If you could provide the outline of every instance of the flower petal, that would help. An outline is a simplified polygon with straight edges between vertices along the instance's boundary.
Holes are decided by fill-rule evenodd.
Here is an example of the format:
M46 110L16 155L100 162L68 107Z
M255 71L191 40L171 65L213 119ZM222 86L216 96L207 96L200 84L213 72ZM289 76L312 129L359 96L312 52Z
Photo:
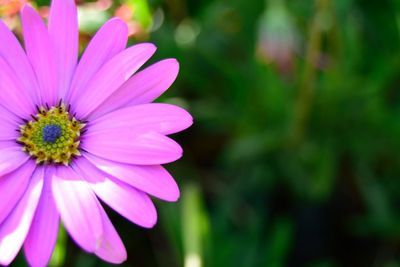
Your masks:
M0 227L0 264L7 265L13 260L20 250L28 232L40 197L43 185L43 168L37 168L24 195L12 212Z
M78 28L77 9L74 0L53 0L50 9L49 24L48 26L50 39L55 50L55 55L57 60L58 82L58 95L60 98L64 97L70 85L71 81L78 59Z
M0 178L0 193L1 197L0 206L0 224L4 221L13 209L18 202L25 191L28 185L36 166L33 161L29 161L16 170Z
M85 134L82 139L81 147L85 150L98 156L107 159L119 162L142 165L155 165L168 163L179 159L182 155L182 149L176 142L169 138L155 132L151 132L142 134L138 133L133 133L128 129L112 129L99 133Z
M144 193L124 183L112 178L92 165L86 158L81 158L73 165L77 172L81 174L86 181L90 184L97 196L113 209L132 222L144 227L149 228L153 227L157 220L157 214L154 205L149 197Z
M0 55L7 63L11 68L18 79L23 85L23 88L33 101L35 103L40 103L40 96L39 89L36 77L34 73L31 65L27 57L18 40L2 21L0 21L0 40L2 40L0 43Z
M179 63L174 59L167 59L158 62L137 73L126 82L123 85L92 113L91 118L96 118L102 115L126 106L148 103L150 103L164 93L171 85L175 80L179 71Z
M6 174L10 173L18 168L23 164L28 161L29 157L30 156L20 150L22 148L13 141L0 141L0 177L1 177Z
M46 103L50 105L56 105L58 93L57 86L57 70L54 53L54 48L51 43L47 29L42 19L38 13L28 5L25 5L22 11L21 17L22 19L23 33L27 55L34 69L39 85L42 104Z
M0 99L0 104L8 110L12 112L16 115L22 118L26 118L35 111L35 106L30 98L23 89L23 86L18 78L10 67L9 64L0 57L0 92L1 90Z
M0 135L0 141L7 140L15 140L19 137L19 133L16 131L18 126L20 123L19 119L12 113L7 110L2 106L0 106L0 130L1 128Z
M85 118L106 99L114 92L135 72L153 55L156 49L154 45L149 43L143 43L131 47L121 52L108 61L95 75L89 83L88 83L86 88L82 89L78 97L70 100L74 104L76 113L82 118Z
M83 180L69 167L58 167L55 172L52 178L52 192L63 223L66 229L74 240L79 245L85 250L89 252L93 252L98 248L101 243L101 239L103 232L101 217L98 207L98 201L95 195L89 186L88 183Z
M84 90L93 77L102 66L110 59L125 48L128 37L128 29L126 23L118 18L113 18L106 22L99 30L92 39L82 56L76 69L70 89L65 97L66 101L69 103L73 102Z
M36 267L47 266L52 254L57 239L59 226L59 215L52 194L51 188L52 168L46 168L44 175L44 183L41 197L27 237L24 244L24 249L25 255L30 266Z
M99 132L105 130L120 128L129 129L132 131L141 132L147 132L152 131L168 135L181 131L189 127L192 123L192 118L190 114L182 108L170 104L152 103L123 108L107 114L97 119L90 122L90 126L88 128L88 132Z
M168 201L176 201L180 195L179 189L174 179L163 167L158 165L142 166L133 165L120 163L99 158L89 153L83 153L83 156L87 158L97 168L110 175L134 187L160 199Z
M103 226L103 239L101 245L98 250L94 251L96 255L103 260L115 264L120 264L127 259L127 253L123 243L117 232L111 222L103 208L99 204L99 209L101 214Z
M14 114L9 111L2 106L0 104L0 130L1 128L0 135L0 139L1 141L8 140L15 140L19 137L19 133L16 131L18 126L21 122L19 118Z
M10 111L8 110L4 107L0 105L0 119L5 121L9 123L14 125L14 131L22 122L22 120L17 116Z
M8 121L0 119L0 130L1 128L0 135L0 141L12 140L16 140L19 136L19 135L13 126L15 125L9 123Z

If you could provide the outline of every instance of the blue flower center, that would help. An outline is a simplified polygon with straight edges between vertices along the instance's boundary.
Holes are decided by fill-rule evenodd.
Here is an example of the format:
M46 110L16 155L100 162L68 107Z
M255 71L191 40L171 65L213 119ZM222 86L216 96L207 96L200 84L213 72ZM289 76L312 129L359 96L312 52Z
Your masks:
M52 143L56 142L58 138L62 136L62 128L58 125L54 124L50 124L45 126L44 126L42 131L43 137L43 141L47 143Z

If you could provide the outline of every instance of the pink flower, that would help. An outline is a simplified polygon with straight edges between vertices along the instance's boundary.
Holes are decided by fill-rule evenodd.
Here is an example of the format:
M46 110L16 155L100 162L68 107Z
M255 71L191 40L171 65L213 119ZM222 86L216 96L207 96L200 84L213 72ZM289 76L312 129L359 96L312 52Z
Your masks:
M70 235L81 248L111 263L122 263L126 258L125 248L98 199L137 225L150 228L156 223L157 217L155 208L149 195L168 201L176 201L179 197L179 190L171 175L160 165L178 160L182 155L182 149L176 142L165 136L187 129L193 122L188 112L174 105L155 103L150 103L168 89L177 76L179 65L175 59L166 59L138 72L139 68L152 56L156 48L150 43L139 44L125 49L128 31L124 22L116 18L110 20L98 31L78 62L78 31L76 7L73 0L54 0L51 7L48 28L32 7L26 6L21 11L25 51L21 47L16 38L4 24L0 22L0 157L0 265L9 265L23 246L27 260L31 266L44 266L48 263L56 241L60 219Z

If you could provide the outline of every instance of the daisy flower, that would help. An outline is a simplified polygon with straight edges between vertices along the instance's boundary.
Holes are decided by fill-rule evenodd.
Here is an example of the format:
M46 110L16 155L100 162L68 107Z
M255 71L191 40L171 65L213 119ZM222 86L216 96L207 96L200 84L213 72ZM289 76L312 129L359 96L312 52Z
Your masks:
M173 105L151 102L167 90L177 76L179 65L175 59L162 60L138 72L139 68L152 56L156 49L154 45L149 43L138 44L125 49L128 32L126 24L119 19L114 18L105 23L94 36L78 62L78 29L76 5L73 0L53 0L47 27L36 11L29 6L24 6L21 13L25 51L10 30L0 21L0 209L0 265L9 265L22 248L30 266L45 266L51 257L61 221L74 241L84 250L110 263L122 263L126 258L126 251L120 238L102 207L101 201L132 222L143 227L150 228L156 223L157 217L155 208L149 195L167 201L176 201L179 196L179 190L171 175L160 165L175 161L182 156L182 149L176 142L166 136L188 128L192 123L192 117L183 109Z

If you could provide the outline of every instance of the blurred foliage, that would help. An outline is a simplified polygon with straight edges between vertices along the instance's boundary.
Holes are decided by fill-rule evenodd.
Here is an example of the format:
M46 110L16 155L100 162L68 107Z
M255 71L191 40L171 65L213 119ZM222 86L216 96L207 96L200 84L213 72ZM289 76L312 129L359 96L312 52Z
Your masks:
M120 16L130 25L131 42L152 41L160 48L152 61L174 56L181 64L180 74L175 84L160 100L179 104L189 109L195 119L194 127L174 137L184 146L185 154L182 160L168 166L181 187L182 197L178 204L157 202L160 218L155 229L147 230L134 226L114 213L109 212L127 247L129 258L123 266L148 267L158 266L213 267L237 266L300 267L400 267L400 148L400 0L305 0L301 1L279 0L112 0L84 1L79 2L81 25L81 48L85 46L97 27L114 14ZM85 254L68 240L63 266L110 266L92 256ZM25 1L0 0L0 13L17 34L20 30L14 9L6 4ZM48 0L38 0L31 3L41 8L44 17ZM24 266L24 259L20 255L14 266Z

